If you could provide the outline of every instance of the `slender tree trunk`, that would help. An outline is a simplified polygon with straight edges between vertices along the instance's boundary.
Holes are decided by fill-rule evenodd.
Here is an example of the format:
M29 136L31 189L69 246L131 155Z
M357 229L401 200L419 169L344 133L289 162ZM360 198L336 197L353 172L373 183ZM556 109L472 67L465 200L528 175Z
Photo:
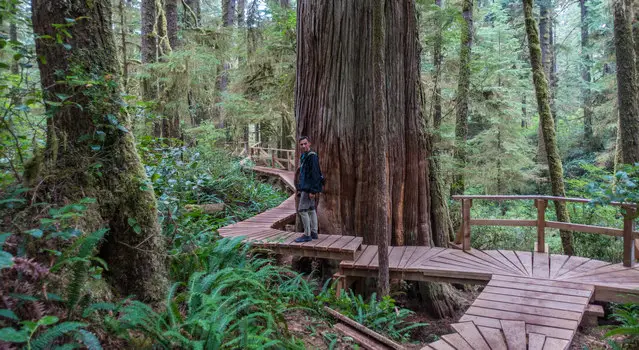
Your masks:
M142 0L140 7L141 12L140 16L141 22L141 56L143 64L149 64L157 61L157 34L154 30L156 19L156 14L157 10L155 0ZM142 95L145 101L150 101L156 99L158 91L157 86L157 82L152 78L142 78Z
M539 3L539 11L540 15L539 24L539 36L541 52L543 70L549 85L548 91L551 115L553 111L552 82L552 67L553 55L551 39L552 7L551 0L541 0ZM538 137L537 160L541 172L539 177L543 182L549 178L546 148L544 142L543 127L540 120L538 128ZM553 120L556 120L553 114ZM541 187L540 188L540 192L542 192Z
M222 13L223 27L230 29L233 25L236 14L236 0L222 0ZM216 80L217 94L218 92L217 102L221 102L222 98L222 94L226 91L228 83L228 70L230 69L230 65L228 62L224 62L218 71L220 72ZM218 126L223 129L225 125L224 118L224 112L221 107L217 107L217 112Z
M593 114L590 88L591 80L591 73L590 69L591 63L589 36L589 28L587 0L580 0L581 18L581 50L582 70L581 74L583 82L582 85L582 105L584 121L584 142L588 149L593 150L597 148L597 143L594 139L593 126Z
M236 22L238 26L239 27L243 26L245 21L245 16L246 0L237 0L237 9Z
M551 182L552 192L553 196L565 196L562 163L557 146L554 123L551 113L550 104L549 84L544 73L541 50L538 31L533 15L532 0L523 0L526 28L533 79L537 100L538 110L543 131L544 143L546 151ZM572 233L565 231L560 231L563 249L566 255L573 255L574 253ZM556 215L559 221L566 222L570 222L568 213L565 202L555 202Z
M433 62L435 70L434 73L433 102L433 111L434 115L433 119L434 121L433 126L435 129L435 142L438 142L440 133L439 129L441 126L442 116L441 93L441 88L440 84L441 78L442 50L441 51L442 41L442 27L441 15L438 14L435 19L436 28L435 29L435 37L433 47ZM442 9L442 0L436 0L435 3L439 8L440 14Z
M459 73L456 104L457 106L455 136L455 150L454 155L457 171L451 189L451 194L463 194L465 189L464 175L463 174L466 163L466 144L468 132L468 126L470 79L470 67L473 33L473 0L463 0L462 15L464 19L461 28L460 67Z
M373 155L371 165L378 169L387 169L388 163L387 156L388 142L387 128L386 92L385 51L386 45L385 12L385 0L373 0L372 9L372 54L373 80L372 84L373 96L373 126L372 134L375 141L372 145ZM386 296L390 293L389 274L389 265L390 217L387 213L389 206L389 177L386 171L380 171L372 173L373 200L374 204L372 213L377 220L371 220L371 232L377 236L378 252L378 297Z
M632 17L631 2L622 0L615 0L613 5L614 11L614 30L617 70L618 101L621 150L621 159L623 163L628 164L639 163L639 108L636 65L635 59L634 44L632 33Z
M104 226L109 230L99 253L109 265L107 276L123 295L135 295L145 301L157 301L163 298L167 284L164 254L165 250L156 213L156 201L152 189L142 189L142 184L149 184L144 169L136 151L134 136L130 133L131 121L127 114L121 111L121 97L118 80L118 65L111 21L111 3L107 0L94 0L89 7L84 0L71 0L59 2L54 7L49 0L32 0L34 33L36 37L55 36L57 31L52 25L65 23L65 18L77 18L76 24L67 28L71 35L63 40L74 49L68 51L60 44L44 39L36 39L36 53L45 59L38 60L44 99L54 101L63 95L69 96L64 105L58 107L47 104L47 112L50 116L47 162L49 174L43 178L40 193L52 201L66 203L86 197L97 198L97 203L90 206L80 225L87 232ZM77 79L85 79L92 84L73 85L57 83L61 76L73 75ZM96 164L102 165L99 173L94 170ZM96 151L95 144L101 145Z
M127 45L126 36L127 26L124 0L120 0L119 3L118 8L120 19L120 35L122 51L122 83L125 93L127 92L128 88L128 66Z

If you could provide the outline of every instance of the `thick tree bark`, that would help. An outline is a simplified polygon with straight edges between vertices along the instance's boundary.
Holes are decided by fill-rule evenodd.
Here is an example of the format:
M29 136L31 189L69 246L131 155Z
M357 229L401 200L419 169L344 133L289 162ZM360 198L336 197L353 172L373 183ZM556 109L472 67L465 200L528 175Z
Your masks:
M464 19L461 29L460 64L457 93L456 106L455 148L454 155L457 170L451 188L451 194L463 194L465 189L464 177L463 173L466 163L466 145L468 130L470 79L470 65L473 34L473 0L463 0L462 15Z
M615 0L613 5L614 9L614 30L617 70L618 104L619 116L621 156L621 161L626 164L633 164L639 162L639 108L636 64L635 60L634 43L632 33L632 14L630 1L619 0Z
M540 119L540 123L543 129L543 136L551 182L552 194L555 196L565 196L562 162L559 153L556 140L554 121L551 114L550 103L549 85L545 75L542 63L542 57L538 31L533 15L532 0L523 0L526 30L527 34L531 65ZM566 255L573 255L574 253L572 233L565 231L560 231L563 249ZM570 221L565 202L555 202L556 215L559 221L566 222Z
M583 64L581 74L583 82L582 83L582 104L584 123L584 144L591 150L595 150L597 142L594 140L593 125L593 113L590 88L591 80L591 73L590 69L591 65L590 47L589 40L589 26L587 0L580 0L581 20L581 59Z
M164 5L166 17L167 27L167 32L168 40L172 50L176 50L179 46L178 33L178 0L164 0Z
M439 138L439 129L441 126L442 116L441 93L441 88L440 84L441 78L442 50L442 25L441 16L437 15L435 19L436 29L433 47L434 82L433 93L433 118L434 122L433 126L435 129L435 142L437 142ZM442 0L436 0L435 2L441 12L442 6Z
M46 35L55 37L57 30L51 25L65 23L65 18L76 18L77 22L67 28L71 36L64 39L73 49L69 50L52 40L36 39L36 53L45 59L38 60L44 100L59 101L59 96L69 96L61 106L46 105L50 116L47 155L48 174L43 178L40 193L59 203L66 203L88 197L97 198L97 204L90 206L80 226L87 231L106 226L109 230L99 254L109 263L108 277L123 295L134 294L145 301L157 301L163 298L167 281L167 275L164 258L165 250L157 218L155 198L152 189L140 189L148 180L136 150L134 137L128 130L131 126L130 117L120 109L121 102L115 44L111 24L111 5L109 0L94 0L89 7L84 0L59 1L54 7L49 0L32 0L34 33L39 37ZM92 84L58 84L61 77L73 75L75 80L85 79ZM96 164L103 165L97 172Z

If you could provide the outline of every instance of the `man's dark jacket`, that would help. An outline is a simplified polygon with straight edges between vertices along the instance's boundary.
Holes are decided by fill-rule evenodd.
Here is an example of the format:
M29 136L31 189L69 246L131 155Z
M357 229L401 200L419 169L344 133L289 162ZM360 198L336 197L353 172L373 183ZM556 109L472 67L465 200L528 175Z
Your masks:
M322 192L322 186L323 178L320 167L318 155L313 150L302 154L300 161L300 171L299 182L297 185L297 190L310 193L318 193Z

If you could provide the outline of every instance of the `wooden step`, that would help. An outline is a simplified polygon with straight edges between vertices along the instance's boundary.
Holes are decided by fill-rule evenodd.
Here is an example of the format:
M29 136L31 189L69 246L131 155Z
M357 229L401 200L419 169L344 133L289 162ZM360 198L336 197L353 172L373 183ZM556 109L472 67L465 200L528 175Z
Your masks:
M598 317L604 317L604 310L601 305L589 304L586 308L585 312L582 318L580 325L587 327L594 327L598 325Z
M480 332L473 322L465 322L461 323L456 323L451 325L460 335L465 341L473 347L473 349L480 350L490 350L490 346L486 342L482 336Z

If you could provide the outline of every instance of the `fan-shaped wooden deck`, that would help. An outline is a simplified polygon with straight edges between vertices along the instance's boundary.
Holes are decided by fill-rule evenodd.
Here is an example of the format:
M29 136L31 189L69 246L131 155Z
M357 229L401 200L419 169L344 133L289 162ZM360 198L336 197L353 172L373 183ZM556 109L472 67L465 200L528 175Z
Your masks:
M639 300L639 267L614 264L587 258L543 253L502 250L455 249L432 247L401 246L389 247L390 277L395 279L454 282L486 285L481 294L456 324L452 325L456 332L424 347L424 349L567 349L584 315L592 310L591 301L612 301L619 302ZM278 230L287 222L292 222L295 215L294 197L290 197L279 206L245 221L219 229L220 235L227 237L243 236L254 245L265 247L284 254L311 256L341 260L339 276L344 287L353 277L376 277L378 265L378 246L362 245L362 239L348 236L320 235L320 239L300 244L292 241L301 234ZM289 187L293 187L293 172L255 166L254 171L280 176Z

